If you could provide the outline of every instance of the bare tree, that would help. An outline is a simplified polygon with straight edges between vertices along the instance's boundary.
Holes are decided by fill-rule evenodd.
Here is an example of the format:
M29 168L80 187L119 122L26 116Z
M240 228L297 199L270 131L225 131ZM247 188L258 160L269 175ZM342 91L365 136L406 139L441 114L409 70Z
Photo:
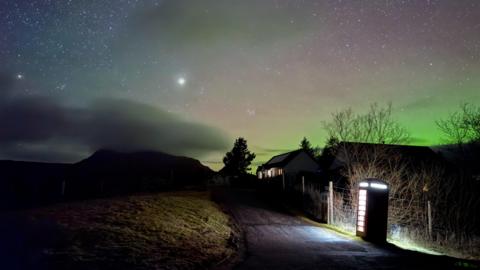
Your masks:
M386 179L393 187L393 196L397 196L397 182L400 182L400 175L404 174L405 164L401 164L399 161L398 153L392 153L390 148L382 144L397 144L409 142L409 134L405 128L395 121L392 114L392 104L390 103L383 107L379 106L377 103L373 103L367 112L363 114L354 113L351 108L332 114L332 120L323 124L330 137L328 145L324 151L324 155L327 153L335 156L344 166L343 174L347 180L347 186L351 193L351 201L356 202L356 191L359 180L372 177ZM357 142L379 144L375 145L350 144L345 142ZM333 148L336 153L331 153Z
M323 124L330 136L329 144L335 143L329 147L335 149L337 161L343 163L343 176L347 179L346 186L348 192L346 201L350 202L352 209L356 209L358 182L363 179L370 178L382 179L388 183L390 194L389 224L417 225L424 224L424 214L423 199L426 194L422 191L427 185L427 178L422 176L422 171L412 171L408 160L404 159L396 148L385 144L400 144L409 142L409 134L406 129L396 122L392 114L392 105L388 104L383 108L374 102L366 113L362 114L354 113L351 108L332 114L332 121ZM346 142L361 142L360 144Z
M471 104L465 103L461 105L460 110L449 115L447 119L437 121L436 123L438 127L446 136L449 142L459 145L466 144L464 143L479 142L480 140L480 106L475 106Z
M418 222L419 214L418 210L421 205L421 198L423 195L423 189L426 185L426 178L422 178L419 172L412 171L408 160L404 159L398 151L389 146L380 144L376 145L371 144L367 145L361 144L347 144L339 148L340 153L337 154L344 166L342 173L347 180L347 190L350 190L349 199L353 204L356 209L358 183L363 179L370 178L375 178L384 180L389 186L390 205L389 210L389 224L410 224Z
M406 129L396 122L392 114L392 104L390 103L383 107L379 106L377 103L373 103L365 114L358 114L353 112L351 108L332 114L332 120L329 122L324 122L323 125L327 131L330 138L335 138L340 141L362 142L371 143L377 143L398 144L408 142L410 137Z
M334 164L343 164L341 174L346 178L345 189L339 188L337 193L334 193L334 210L339 224L334 224L354 231L355 225L354 215L358 199L358 182L367 178L377 178L386 181L389 186L389 210L388 223L392 229L400 228L402 237L406 236L424 243L432 244L440 238L447 245L461 246L473 240L472 236L478 226L480 217L476 214L480 208L480 200L478 196L478 184L471 180L463 170L455 171L447 170L445 164L432 160L420 160L403 155L402 148L390 145L408 142L408 132L393 119L391 104L383 109L374 103L366 114L356 114L350 109L333 114L333 120L324 125L331 137L324 150L322 157L329 155L336 160ZM480 109L470 105L462 107L462 112L453 114L451 118L440 123L448 130L458 133L461 142L478 140L477 129L479 122ZM431 205L435 236L429 235L427 217L427 204L429 200Z

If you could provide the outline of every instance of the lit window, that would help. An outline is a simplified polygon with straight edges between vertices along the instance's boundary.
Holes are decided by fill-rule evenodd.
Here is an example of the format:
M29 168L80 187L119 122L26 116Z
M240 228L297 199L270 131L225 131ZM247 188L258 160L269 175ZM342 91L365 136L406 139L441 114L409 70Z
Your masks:
M377 189L387 189L387 185L379 183L372 183L371 182L370 187Z
M370 185L366 182L362 182L358 185L361 187L367 187Z

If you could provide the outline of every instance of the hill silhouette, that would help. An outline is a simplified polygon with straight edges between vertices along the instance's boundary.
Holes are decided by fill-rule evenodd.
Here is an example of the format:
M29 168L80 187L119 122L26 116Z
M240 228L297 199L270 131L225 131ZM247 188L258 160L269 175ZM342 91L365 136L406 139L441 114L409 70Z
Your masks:
M196 159L168 154L160 152L146 151L128 153L109 150L99 150L87 158L79 162L71 164L13 161L0 161L0 209L8 209L22 207L28 207L62 200L79 199L145 192L152 192L182 188L191 186L202 187L208 178L212 176L214 172L208 167L203 165Z

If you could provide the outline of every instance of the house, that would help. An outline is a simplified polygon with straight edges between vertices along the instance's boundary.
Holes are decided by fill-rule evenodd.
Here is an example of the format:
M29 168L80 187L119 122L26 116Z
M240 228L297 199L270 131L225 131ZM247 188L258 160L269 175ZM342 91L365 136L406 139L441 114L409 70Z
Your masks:
M426 163L431 164L440 164L445 161L442 157L429 147L426 146L401 145L368 143L348 142L341 142L332 151L334 154L328 169L333 170L343 167L350 162L370 162L373 160L384 160L391 161L396 160L408 163L408 166L415 167Z
M308 154L304 150L301 149L285 153L272 157L269 161L262 165L258 167L257 172L257 179L265 179L274 178L280 176L291 178L296 177L299 173L304 172L308 172L315 173L319 171L319 166L315 159Z
M329 151L332 153L329 158L324 160L323 166L328 172L328 178L334 181L336 185L344 185L346 180L345 176L346 170L348 166L359 168L363 167L363 171L365 172L375 168L389 168L390 171L394 165L403 167L404 172L414 172L424 168L433 168L435 167L447 169L450 167L443 157L427 146L398 145L369 143L347 142L341 142Z

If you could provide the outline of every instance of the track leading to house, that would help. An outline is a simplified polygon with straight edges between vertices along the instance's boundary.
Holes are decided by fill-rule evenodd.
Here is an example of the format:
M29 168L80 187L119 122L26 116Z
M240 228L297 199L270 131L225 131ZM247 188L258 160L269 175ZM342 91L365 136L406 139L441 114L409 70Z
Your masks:
M246 240L246 254L243 262L237 265L236 269L455 269L458 264L455 259L442 256L435 256L400 249L390 245L384 246L375 245L364 241L352 239L325 228L313 225L299 218L288 213L266 194L252 190L228 189L219 189L214 191L215 199L228 209L244 231Z

